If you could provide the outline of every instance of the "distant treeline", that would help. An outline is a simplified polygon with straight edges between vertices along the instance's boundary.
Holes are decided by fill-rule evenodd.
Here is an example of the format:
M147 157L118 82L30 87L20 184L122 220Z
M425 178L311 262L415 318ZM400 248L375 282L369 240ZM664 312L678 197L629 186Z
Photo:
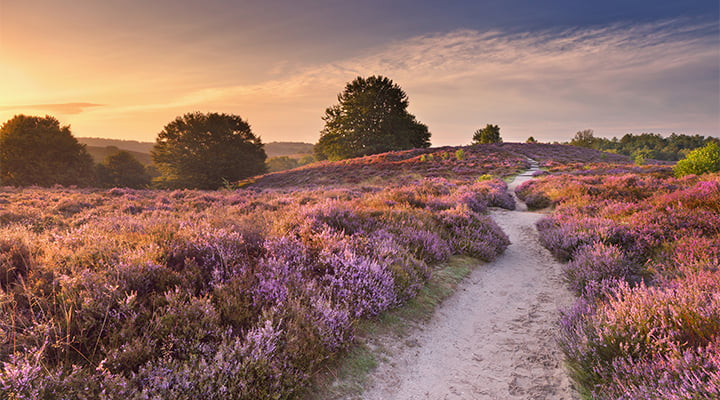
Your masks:
M635 159L640 158L667 161L677 161L683 159L690 151L704 146L711 142L720 143L720 139L713 137L707 137L699 135L672 134L666 137L653 133L643 133L638 135L628 134L619 139L615 136L611 139L595 137L592 130L584 130L577 133L570 143L572 145L616 153L629 156Z

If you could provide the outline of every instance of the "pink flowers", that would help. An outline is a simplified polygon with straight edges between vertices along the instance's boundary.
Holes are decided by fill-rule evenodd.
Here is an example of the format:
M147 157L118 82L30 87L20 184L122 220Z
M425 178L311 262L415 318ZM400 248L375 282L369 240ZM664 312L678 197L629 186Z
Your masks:
M605 175L602 169L579 175L554 175L541 178L522 187L525 197L533 194L545 196L557 205L556 212L537 223L542 242L557 258L569 261L565 269L565 275L572 289L580 295L575 305L565 313L560 328L560 343L566 355L570 373L582 394L599 399L667 398L672 399L720 397L720 334L720 193L717 175L678 179L672 178L668 172L653 167L639 170L637 174Z

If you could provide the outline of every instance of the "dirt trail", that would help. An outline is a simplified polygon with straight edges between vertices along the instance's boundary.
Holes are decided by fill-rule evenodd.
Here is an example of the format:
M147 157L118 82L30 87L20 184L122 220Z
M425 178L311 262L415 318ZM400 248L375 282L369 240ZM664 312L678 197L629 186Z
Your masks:
M534 223L543 215L527 211L520 201L518 211L492 210L492 216L513 242L496 261L480 266L461 285L456 293L439 307L431 322L402 340L384 344L392 355L373 372L371 387L362 395L364 400L420 399L575 399L569 380L562 367L562 354L555 344L555 327L560 308L572 303L572 296L561 281L561 265L539 244ZM510 185L510 192L523 181L531 179L532 170L518 176Z

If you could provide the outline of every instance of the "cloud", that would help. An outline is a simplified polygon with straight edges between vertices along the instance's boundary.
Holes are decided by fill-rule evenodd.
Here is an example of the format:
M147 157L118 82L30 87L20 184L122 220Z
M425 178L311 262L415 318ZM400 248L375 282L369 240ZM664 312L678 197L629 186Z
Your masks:
M85 103L75 102L77 103L67 103L45 104L22 105L14 106L0 106L0 111L12 111L33 110L37 110L67 115L72 115L79 114L85 111L85 109L90 108L103 107L103 104Z
M435 145L468 143L473 130L488 123L500 124L503 136L511 140L522 140L531 135L544 140L568 140L577 129L592 128L600 135L621 135L628 132L697 133L708 135L720 133L719 105L720 77L718 59L720 52L715 23L693 23L687 20L671 20L637 25L620 24L594 28L512 34L463 30L421 36L391 43L356 57L297 69L290 75L249 85L219 86L183 93L167 103L131 106L116 110L124 112L170 109L238 109L267 140L299 139L313 141L317 138L324 109L336 102L336 96L354 77L378 74L390 77L406 91L410 98L410 111L431 128Z

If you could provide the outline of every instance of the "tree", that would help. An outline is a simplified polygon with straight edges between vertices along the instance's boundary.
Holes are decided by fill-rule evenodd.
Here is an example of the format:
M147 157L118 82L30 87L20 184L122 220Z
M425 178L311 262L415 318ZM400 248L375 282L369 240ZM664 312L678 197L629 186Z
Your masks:
M570 142L571 145L580 147L591 148L598 148L598 142L602 140L594 137L594 131L591 129L586 129L581 131L576 132L575 136Z
M35 185L48 187L55 184L66 185L91 186L94 182L94 163L86 148L72 136L69 126L61 127L59 121L51 116L39 117L33 116L17 115L0 126L0 180L4 185L23 186Z
M476 130L473 136L473 143L478 144L501 143L502 141L500 134L500 129L498 125L487 124L485 128Z
M430 146L430 135L427 126L417 121L415 117L407 112L408 98L405 92L390 79L380 76L372 76L367 79L360 77L347 84L344 91L338 95L338 104L327 108L323 117L325 125L320 138L314 149L315 156L319 160L329 159L334 160L357 157L390 151L417 148L426 148Z
M526 143L537 143L537 140L532 136L530 136L526 141Z
M151 182L150 176L146 169L130 152L124 150L107 156L103 162L97 165L98 184L103 187L118 187L143 188L147 187Z
M265 172L266 155L261 140L252 133L249 124L238 116L225 114L196 112L186 114L167 124L159 134L151 154L160 176L154 180L160 188L183 188L216 189L222 187L225 182L239 180Z
M690 152L685 159L678 161L676 165L673 169L675 175L679 177L691 174L700 175L706 173L716 172L720 171L720 146L715 142L710 142L704 147L696 149Z

